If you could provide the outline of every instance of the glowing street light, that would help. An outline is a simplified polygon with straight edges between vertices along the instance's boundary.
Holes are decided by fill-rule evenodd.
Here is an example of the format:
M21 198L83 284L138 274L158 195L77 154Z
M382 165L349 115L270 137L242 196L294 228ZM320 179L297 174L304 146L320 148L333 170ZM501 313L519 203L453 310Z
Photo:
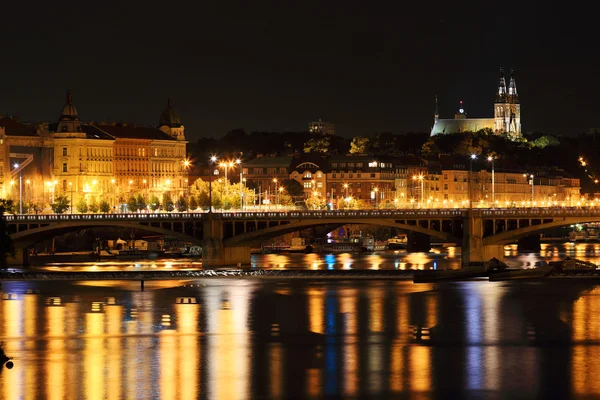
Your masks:
M240 208L243 212L244 207L243 190L243 177L242 160L238 158L235 162L238 165L240 174L239 191L240 189Z
M420 207L423 207L424 201L424 177L421 173L421 175L415 175L411 178L414 180L420 180L421 182L421 196Z
M15 169L19 169L19 209L19 213L22 214L23 214L22 200L22 170L20 170L19 168L19 164L15 162L14 167Z
M211 156L209 160L210 171L209 172L209 213L212 213L213 208L212 205L212 184L213 174L218 174L218 170L212 170L214 169L214 165L217 161L217 157L215 156Z
M524 177L532 179L531 180L531 199L532 205L533 207L534 197L534 176L533 174L527 175L529 174L523 174Z
M487 158L488 162L491 162L492 172L492 208L495 208L495 184L494 165L494 158L491 156L490 156Z

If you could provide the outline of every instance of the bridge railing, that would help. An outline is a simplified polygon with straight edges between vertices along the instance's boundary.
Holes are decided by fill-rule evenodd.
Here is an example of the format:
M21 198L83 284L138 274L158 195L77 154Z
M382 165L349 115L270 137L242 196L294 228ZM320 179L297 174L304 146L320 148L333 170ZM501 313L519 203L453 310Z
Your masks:
M231 220L259 220L282 219L343 219L398 218L411 219L459 218L468 216L469 209L392 209L390 210L320 210L256 212L231 212L213 213L214 219ZM5 215L7 222L12 223L34 224L57 223L71 221L117 221L154 222L171 222L201 220L207 218L208 212L174 212L172 213L135 213L113 214L43 214ZM559 217L600 217L600 207L563 207L559 208L519 208L497 209L473 209L474 217L493 218L536 218Z

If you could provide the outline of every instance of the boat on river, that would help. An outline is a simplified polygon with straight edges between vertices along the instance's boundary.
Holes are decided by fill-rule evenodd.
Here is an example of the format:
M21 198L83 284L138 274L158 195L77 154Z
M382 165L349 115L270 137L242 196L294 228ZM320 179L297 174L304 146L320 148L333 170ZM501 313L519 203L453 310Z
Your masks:
M407 249L408 239L408 238L407 234L399 234L387 240L387 248L391 250L403 250Z
M373 237L345 237L343 238L335 238L337 239L328 238L326 242L322 243L316 243L315 248L317 252L328 253L367 253L377 251L384 251L387 247L386 243L377 243Z

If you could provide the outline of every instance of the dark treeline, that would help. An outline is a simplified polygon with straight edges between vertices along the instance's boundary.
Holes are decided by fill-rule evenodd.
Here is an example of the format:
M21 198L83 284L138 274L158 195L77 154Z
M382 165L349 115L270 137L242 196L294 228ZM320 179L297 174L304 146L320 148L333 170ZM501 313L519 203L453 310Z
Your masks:
M443 154L469 157L470 153L482 156L479 162L484 162L484 157L491 156L532 172L542 169L561 169L572 175L581 179L582 192L600 192L600 132L565 136L552 136L537 132L525 134L521 137L512 137L507 134L498 135L489 130L439 135L432 137L427 133L410 133L396 134L389 132L374 133L368 136L353 138L347 138L339 136L321 136L305 132L268 132L256 131L249 133L242 129L234 129L219 139L211 138L201 138L195 143L190 143L189 148L192 158L199 162L214 154L224 157L236 157L242 155L245 160L268 155L278 156L300 154L314 150L306 147L309 142L325 138L324 149L317 146L317 151L327 155L360 154L395 156L410 154L431 158Z
M189 144L189 151L194 155L205 157L208 153L235 155L243 154L245 158L251 158L260 155L286 155L299 154L305 152L306 143L319 136L308 132L268 132L256 131L249 133L242 129L236 129L226 133L221 139L209 138L201 138L195 143ZM387 132L368 135L368 144L364 152L368 154L385 155L420 154L421 147L429 137L429 133L417 133L395 134ZM327 153L332 154L346 154L350 151L352 139L334 135L327 137L329 141Z

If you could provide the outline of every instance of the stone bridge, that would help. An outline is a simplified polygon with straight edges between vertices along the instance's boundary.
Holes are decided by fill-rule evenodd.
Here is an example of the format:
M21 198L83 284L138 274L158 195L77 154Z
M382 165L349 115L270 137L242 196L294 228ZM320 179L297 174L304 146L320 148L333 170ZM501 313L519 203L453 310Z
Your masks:
M203 246L203 264L208 267L250 263L250 247L259 245L261 241L295 231L322 226L337 226L345 224L369 224L393 227L434 237L462 245L463 265L473 262L487 261L493 257L503 259L503 246L522 237L537 234L546 229L572 224L600 221L600 208L563 207L559 208L461 209L417 209L252 212L201 213L195 212L178 213L84 214L6 215L9 233L17 248L25 254L28 247L39 241L55 235L85 228L98 227L126 227L182 239Z

